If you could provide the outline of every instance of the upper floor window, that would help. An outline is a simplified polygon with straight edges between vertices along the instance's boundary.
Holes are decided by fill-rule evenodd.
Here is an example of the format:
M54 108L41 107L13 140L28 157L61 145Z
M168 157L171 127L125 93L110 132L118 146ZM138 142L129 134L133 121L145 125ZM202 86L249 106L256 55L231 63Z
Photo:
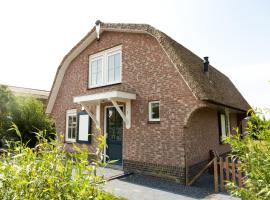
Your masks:
M160 102L158 101L151 101L153 102L149 102L149 121L160 121Z
M74 108L73 110L67 110L66 115L66 134L65 141L70 142L74 142L76 141L77 133L77 112Z
M118 46L90 56L89 61L89 88L97 87L107 85L113 84L122 82L121 81L122 63L122 57L121 46Z
M91 74L90 72L91 76L91 84L92 86L101 85L102 83L102 58L96 58L91 61Z

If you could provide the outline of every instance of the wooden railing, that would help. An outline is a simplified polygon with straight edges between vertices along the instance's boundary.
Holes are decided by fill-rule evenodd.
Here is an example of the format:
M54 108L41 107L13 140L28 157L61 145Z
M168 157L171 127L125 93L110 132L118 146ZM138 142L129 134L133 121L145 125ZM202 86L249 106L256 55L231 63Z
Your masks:
M212 165L213 165L214 162L216 158L213 158L210 162L201 169L189 182L188 180L186 185L191 186L204 172Z
M231 181L238 185L240 187L244 186L243 185L243 174L240 170L241 163L240 163L235 159L230 158L232 157L226 157L225 159L221 157L215 157L214 160L214 188L215 192L219 192L219 191L223 192L225 190L226 182Z

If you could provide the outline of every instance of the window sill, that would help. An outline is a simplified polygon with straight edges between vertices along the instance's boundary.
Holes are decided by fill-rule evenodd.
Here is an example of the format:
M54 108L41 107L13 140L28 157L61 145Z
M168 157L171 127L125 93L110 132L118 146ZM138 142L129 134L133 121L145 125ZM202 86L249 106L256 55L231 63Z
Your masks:
M148 124L160 124L160 121L149 121L148 119Z
M87 89L89 90L93 89L102 88L104 87L117 85L123 83L121 82L117 82L113 83L104 85L94 86L90 86L89 88L89 85Z

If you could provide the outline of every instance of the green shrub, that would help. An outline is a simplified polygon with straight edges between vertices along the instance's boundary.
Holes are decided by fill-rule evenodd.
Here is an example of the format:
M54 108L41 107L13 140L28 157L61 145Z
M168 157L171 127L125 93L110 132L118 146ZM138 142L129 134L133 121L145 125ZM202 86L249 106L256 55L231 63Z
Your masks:
M0 85L0 148L2 145L3 140L7 139L9 140L13 139L12 135L10 135L7 131L11 125L11 123L12 123L10 110L14 102L15 98L11 92L10 92L6 86L2 85Z
M25 144L27 143L29 147L34 147L37 141L34 133L40 130L47 130L44 137L49 138L55 135L49 135L55 132L54 123L52 119L44 112L44 106L42 102L33 97L27 96L14 96L10 90L4 85L0 85L0 147L3 146L4 140L9 140L18 141L19 138L14 131L7 131L10 127L13 121L17 125L19 129L22 134L22 140Z
M12 121L17 125L19 130L20 130L21 134L22 141L30 147L34 147L36 145L37 141L36 134L34 134L40 130L47 130L43 132L46 139L55 135L51 134L55 132L54 123L52 119L44 112L44 106L42 102L33 97L28 97L22 96L24 97L16 97L15 99L14 106L10 109L11 117ZM8 133L11 134L16 135L13 131ZM17 140L19 139L17 136Z
M238 132L230 138L227 138L227 142L231 144L232 148L232 155L238 158L242 162L241 167L241 171L245 172L244 183L244 187L240 188L236 185L232 183L229 184L229 188L233 194L238 196L245 200L245 199L258 200L265 199L270 199L270 121L265 118L262 114L253 111L249 113L251 114L247 127L246 134L243 139Z
M92 165L89 165L88 156L89 156L87 147L79 148L74 145L75 153L68 153L65 149L64 145L56 140L48 140L43 136L44 132L40 131L37 135L38 144L34 148L30 148L20 140L21 141L8 143L12 147L7 150L5 154L2 154L0 165L0 199L8 200L15 199L31 200L38 199L73 199L119 200L119 198L107 193L102 190L105 180L103 177L96 175L96 167L108 165L102 162L101 147L103 149L104 139L101 133L100 136L100 144L97 149L96 160L93 161ZM13 129L21 139L21 134L17 127L13 123Z

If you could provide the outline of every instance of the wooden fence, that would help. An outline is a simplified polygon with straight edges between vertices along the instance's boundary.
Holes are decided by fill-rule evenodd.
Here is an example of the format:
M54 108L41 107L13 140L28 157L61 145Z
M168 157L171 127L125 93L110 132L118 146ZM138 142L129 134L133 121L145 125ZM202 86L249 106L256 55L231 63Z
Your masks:
M223 157L215 157L214 160L214 186L215 192L219 192L219 191L223 192L225 188L226 184L227 181L231 181L238 185L240 187L244 186L243 185L243 174L239 169L241 164L235 159L230 158L232 157L221 158Z

